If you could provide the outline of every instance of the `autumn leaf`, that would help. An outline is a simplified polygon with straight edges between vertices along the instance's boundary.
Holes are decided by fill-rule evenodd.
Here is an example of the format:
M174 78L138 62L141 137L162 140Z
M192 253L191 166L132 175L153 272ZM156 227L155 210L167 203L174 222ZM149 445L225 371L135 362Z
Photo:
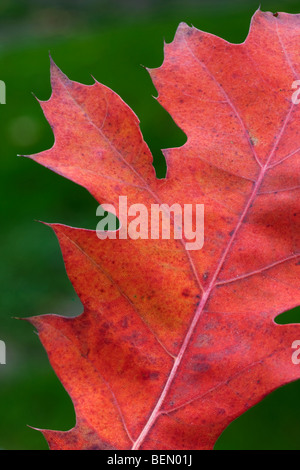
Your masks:
M30 157L39 163L83 186L101 203L118 204L119 196L126 195L129 204L195 204L205 204L204 247L197 250L187 250L186 239L99 239L95 231L50 224L58 238L69 277L84 307L84 314L70 318L50 314L29 319L37 329L52 366L73 401L76 412L76 426L68 432L42 430L51 449L210 449L229 423L278 387L300 377L300 368L292 362L292 343L300 337L299 324L279 325L273 321L277 315L298 305L300 300L299 277L300 228L299 217L300 108L292 98L294 81L299 78L300 56L300 16L257 11L252 20L250 31L244 43L234 44L181 23L173 42L165 45L165 58L162 66L150 71L160 102L188 138L183 147L164 150L167 166L166 179L156 179L151 154L141 134L137 117L118 95L98 82L88 86L71 81L51 62L52 97L40 105L55 134L55 143L51 149Z

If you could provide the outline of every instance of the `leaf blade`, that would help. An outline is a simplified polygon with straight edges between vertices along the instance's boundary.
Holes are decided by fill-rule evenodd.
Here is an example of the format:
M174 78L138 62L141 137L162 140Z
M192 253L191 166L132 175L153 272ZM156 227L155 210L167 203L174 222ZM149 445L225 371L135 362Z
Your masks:
M142 202L149 208L152 203L204 203L206 208L206 238L203 250L188 252L184 241L162 240L96 240L95 233L54 224L70 278L86 308L80 318L36 317L31 320L39 330L51 362L75 403L78 424L70 434L44 432L52 448L74 446L85 449L89 426L93 445L99 448L163 449L167 448L186 449L211 448L223 429L236 417L280 385L299 378L299 372L291 360L291 344L300 332L298 325L278 326L272 320L282 311L299 304L299 215L299 162L297 136L298 109L291 101L291 86L300 58L297 51L300 28L300 15L272 14L258 11L254 16L249 34L244 43L236 45L181 24L172 43L166 46L164 65L150 72L161 103L187 135L188 140L182 148L165 150L168 170L166 180L156 180L151 164L152 158L138 128L137 118L115 94L98 83L89 87L68 81L52 64L53 96L43 106L46 117L54 127L56 141L53 148L32 158L87 188L99 202L116 202L119 195L125 190L130 203ZM91 363L104 373L101 390L83 393L85 383L93 382L94 373L89 372L81 385L74 384L59 362L60 357L69 357L69 352L62 353L49 329L55 323L57 332L68 331L72 349L75 343L82 358L84 348L94 346L87 354ZM103 416L86 405L87 396L94 397L99 409L102 400L108 410ZM129 333L123 334L121 325L126 320L131 325ZM102 130L110 123L116 127L105 136ZM280 73L272 61L275 56L281 66ZM77 157L83 147L84 162ZM103 321L101 331L96 325Z

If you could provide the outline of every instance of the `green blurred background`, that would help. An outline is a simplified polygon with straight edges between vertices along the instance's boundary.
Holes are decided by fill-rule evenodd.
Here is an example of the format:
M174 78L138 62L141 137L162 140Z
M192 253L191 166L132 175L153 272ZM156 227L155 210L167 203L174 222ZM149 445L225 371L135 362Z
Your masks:
M48 50L55 61L70 78L88 84L93 83L90 74L117 92L129 104L139 117L144 136L153 153L158 176L164 176L165 166L160 149L184 144L185 137L169 116L152 97L156 92L146 71L140 64L150 67L158 67L163 61L163 40L171 41L179 22L183 21L220 36L232 42L242 42L247 34L251 16L259 5L259 1L175 0L138 0L116 1L94 0L27 1L0 0L0 77L7 85L7 104L0 106L1 128L1 255L0 280L1 298L0 321L0 338L7 344L7 365L0 365L0 449L47 449L46 442L40 433L26 426L65 430L74 426L74 411L71 401L49 365L46 354L30 324L13 318L47 313L80 314L82 307L66 275L57 241L49 228L34 221L57 222L94 229L97 222L95 213L97 204L84 189L27 159L18 158L16 154L32 154L48 148L53 144L53 135L32 92L40 99L48 99L50 94ZM279 389L231 424L217 442L215 449L300 449L300 381ZM300 1L263 0L261 10L300 12ZM299 322L299 309L281 315L278 323Z

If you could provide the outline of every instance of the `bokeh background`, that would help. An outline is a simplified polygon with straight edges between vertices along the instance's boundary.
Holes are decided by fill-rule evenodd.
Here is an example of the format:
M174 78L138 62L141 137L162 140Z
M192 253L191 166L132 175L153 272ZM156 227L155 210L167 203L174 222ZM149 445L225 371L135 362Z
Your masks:
M166 168L160 148L179 146L185 142L185 137L169 116L152 97L156 92L146 71L140 64L150 67L158 67L163 61L163 40L171 42L179 22L183 21L233 42L242 42L247 34L251 16L259 5L259 1L175 0L51 0L0 0L0 77L7 85L7 105L0 105L1 242L0 273L0 338L7 344L7 365L0 365L0 449L48 449L42 434L26 426L65 430L74 426L74 411L71 401L50 366L46 354L30 324L13 318L49 313L69 315L81 313L82 307L66 275L57 241L49 228L34 221L41 220L94 229L97 222L95 213L97 204L84 189L27 159L18 158L16 154L31 154L50 147L53 143L53 135L32 92L40 99L48 99L50 95L49 68L49 50L58 65L72 79L88 84L92 83L91 74L117 92L129 104L139 117L143 134L153 153L157 174L162 177ZM300 449L300 381L279 389L231 424L217 442L215 449ZM300 12L300 1L261 0L261 10ZM282 323L299 322L300 309L280 315L277 321Z

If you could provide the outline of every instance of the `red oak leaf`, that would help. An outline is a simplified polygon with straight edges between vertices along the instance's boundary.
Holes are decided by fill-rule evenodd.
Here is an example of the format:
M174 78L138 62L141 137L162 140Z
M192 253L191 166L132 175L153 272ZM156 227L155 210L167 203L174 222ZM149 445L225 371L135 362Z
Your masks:
M49 315L31 318L47 351L51 364L73 401L77 416L76 426L68 432L43 431L51 449L210 449L228 424L276 388L300 377L300 368L292 362L292 343L300 337L300 325L279 325L274 322L276 315L300 304L299 272L300 232L299 218L300 108L295 100L293 84L300 76L300 15L274 14L258 11L253 17L249 34L244 43L234 44L181 23L173 42L166 45L163 66L149 71L159 94L159 101L188 137L183 147L164 150L168 170L165 180L156 179L150 152L140 132L138 119L118 95L98 82L88 86L71 81L52 63L51 67L52 97L40 105L55 134L55 143L51 149L30 157L41 164L83 186L101 203L118 204L119 196L128 196L128 205L140 203L150 210L150 204L205 204L204 244L202 249L187 250L187 239L98 239L96 232L53 224L63 255L68 275L84 306L84 314L71 318Z

